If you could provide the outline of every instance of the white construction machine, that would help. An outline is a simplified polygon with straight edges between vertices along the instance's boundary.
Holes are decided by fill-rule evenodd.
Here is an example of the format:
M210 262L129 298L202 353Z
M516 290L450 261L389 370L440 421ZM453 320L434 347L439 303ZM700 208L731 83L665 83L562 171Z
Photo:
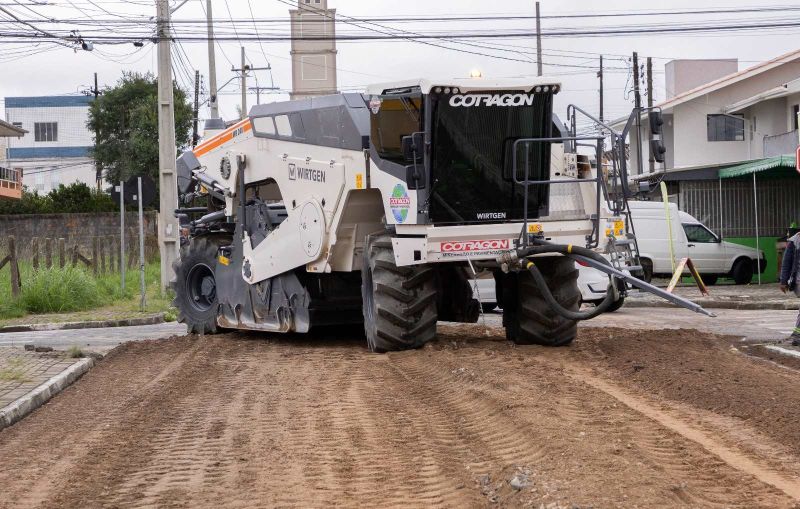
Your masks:
M476 322L481 308L468 283L478 269L493 271L508 339L521 344L566 345L576 337L576 322L606 311L627 290L622 278L655 293L664 293L628 276L638 271L634 236L627 218L627 178L620 135L598 123L607 132L592 136L577 136L575 118L584 112L571 106L569 128L553 115L553 99L561 84L542 78L534 80L418 80L370 86L365 94L350 93L254 106L246 119L208 135L195 149L178 158L179 188L185 207L175 211L189 228L172 285L180 319L193 332L211 333L230 328L279 332L306 332L318 325L363 323L369 349L379 352L420 347L435 336L437 321ZM577 257L610 275L607 301L589 311L581 313L575 261ZM667 294L665 298L702 313L702 308ZM611 137L611 151L604 151L604 140ZM600 172L586 162L593 157ZM605 158L611 169L603 172Z

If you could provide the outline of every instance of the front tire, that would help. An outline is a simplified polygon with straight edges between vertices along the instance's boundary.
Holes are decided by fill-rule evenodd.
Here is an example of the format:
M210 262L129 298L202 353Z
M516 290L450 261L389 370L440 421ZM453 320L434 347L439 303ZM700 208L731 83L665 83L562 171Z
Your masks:
M517 344L535 344L547 346L564 346L570 344L577 336L577 321L566 319L552 310L543 297L531 274L524 270L508 279L504 286L504 322L507 338ZM553 257L551 258L539 258L535 261L556 301L565 308L574 311L580 310L581 294L577 284L578 272L572 259L565 257Z
M435 271L431 268L423 265L417 266L398 267L395 263L391 238L387 233L367 237L362 274L362 292L365 333L370 351L377 352L386 352L419 348L435 337L437 319Z
M172 264L176 276L169 284L175 295L172 305L179 310L177 321L187 324L188 333L213 334L219 331L216 321L220 304L217 299L215 271L218 248L230 243L230 239L210 237L195 237L181 247L181 257Z
M736 284L739 285L749 284L752 280L754 272L753 269L753 262L749 259L741 258L735 262L732 271L732 276Z

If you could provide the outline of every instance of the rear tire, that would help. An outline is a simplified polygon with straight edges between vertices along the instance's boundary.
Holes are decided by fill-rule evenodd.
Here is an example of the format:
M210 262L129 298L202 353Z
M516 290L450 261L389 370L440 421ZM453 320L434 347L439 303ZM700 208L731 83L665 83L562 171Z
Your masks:
M176 293L172 304L179 310L177 321L186 324L189 333L212 334L219 332L219 328L216 321L219 308L216 291L215 269L217 261L217 253L220 246L229 244L231 239L220 237L195 237L181 247L181 257L173 263L175 278L170 283L170 288Z
M741 258L735 262L731 273L734 280L737 285L749 284L752 280L754 272L753 269L753 262L749 259Z
M570 344L577 336L577 321L564 318L553 311L544 299L529 272L523 271L508 281L512 287L504 290L504 301L505 307L504 322L507 338L517 344L535 344L547 346L564 346ZM581 294L577 284L578 272L572 259L566 257L536 258L536 263L556 301L565 308L574 311L580 310Z
M401 267L395 265L391 236L384 234L367 237L362 274L362 287L364 326L369 349L374 352L385 352L419 348L435 337L437 319L435 271L425 265Z

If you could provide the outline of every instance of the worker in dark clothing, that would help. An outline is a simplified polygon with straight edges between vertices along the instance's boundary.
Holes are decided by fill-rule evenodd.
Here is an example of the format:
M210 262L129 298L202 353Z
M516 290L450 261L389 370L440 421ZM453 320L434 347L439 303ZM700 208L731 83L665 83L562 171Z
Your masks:
M787 236L787 246L783 257L780 274L780 288L783 293L792 290L800 298L800 285L798 285L798 275L800 275L800 230L794 223L789 230ZM793 346L800 346L800 313L790 338Z

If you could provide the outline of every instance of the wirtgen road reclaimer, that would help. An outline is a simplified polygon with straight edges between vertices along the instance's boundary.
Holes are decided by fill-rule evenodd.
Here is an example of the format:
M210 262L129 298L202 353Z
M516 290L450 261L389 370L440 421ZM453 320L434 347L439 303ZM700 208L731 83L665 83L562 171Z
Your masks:
M561 86L552 80L492 81L481 79L432 81L420 80L370 86L365 94L344 94L254 106L245 120L206 136L200 145L177 159L182 203L208 206L177 209L188 229L172 286L180 319L192 332L213 333L228 328L280 332L307 332L314 326L363 322L369 349L379 352L419 347L435 337L437 321L476 322L480 309L469 284L476 271L492 271L508 339L520 344L566 345L576 337L576 322L604 312L628 290L625 280L650 291L660 292L628 276L638 272L635 237L628 219L624 133L615 133L595 120L602 134L581 136L576 133L576 117L585 113L573 106L568 110L569 127L553 115L553 99ZM581 312L575 261L600 268L611 275L607 299L593 310ZM666 298L697 311L702 309L667 294Z

